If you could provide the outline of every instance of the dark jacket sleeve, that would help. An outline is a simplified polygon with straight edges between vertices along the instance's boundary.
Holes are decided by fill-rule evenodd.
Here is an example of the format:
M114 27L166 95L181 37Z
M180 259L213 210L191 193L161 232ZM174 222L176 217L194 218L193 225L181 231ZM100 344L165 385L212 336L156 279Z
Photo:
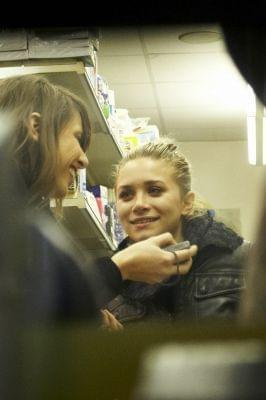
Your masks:
M49 232L55 233L55 228L53 224L52 230L47 233L44 228L40 230L38 226L30 226L29 233L25 277L25 318L30 321L40 321L40 322L82 319L94 321L100 318L100 310L103 305L117 295L122 285L122 279L119 268L108 258L96 259L88 255L82 259L76 256L75 252L70 251L70 243L64 242L65 238L60 236L56 238L49 236Z
M247 259L247 253L249 249L249 244L245 243L232 252L221 249L208 249L207 256L197 261L197 267L182 282L181 287L180 296L184 296L180 300L182 314L187 317L192 317L197 320L203 318L210 317L221 318L219 317L229 318L233 318L237 313L243 291L246 287L245 278L245 267Z
M97 270L97 276L98 286L101 286L105 288L104 290L100 290L101 295L98 297L98 301L99 307L102 307L113 298L118 295L122 288L122 282L123 284L122 276L119 269L113 261L108 257L103 257L96 260L94 267L95 270Z

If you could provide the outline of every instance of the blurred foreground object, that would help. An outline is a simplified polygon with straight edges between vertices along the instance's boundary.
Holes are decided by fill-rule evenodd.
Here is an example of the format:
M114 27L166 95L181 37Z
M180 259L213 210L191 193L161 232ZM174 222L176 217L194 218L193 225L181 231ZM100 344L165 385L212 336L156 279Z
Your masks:
M166 344L149 351L143 359L140 379L133 400L240 400L262 400L266 398L265 378L266 374L266 360L265 343L249 340L242 342L238 341L189 344Z
M266 105L266 28L265 23L251 24L231 24L227 23L222 23L222 27L228 51L237 67L244 78L253 88L260 101Z
M246 81L250 84L260 101L266 106L266 30L265 23L261 24L237 25L225 23L222 26L228 50L233 60ZM247 290L243 297L241 307L240 318L243 323L249 324L251 321L255 323L262 323L266 321L266 248L265 244L266 238L266 168L264 165L264 180L262 189L261 204L261 208L258 215L258 225L255 242L248 261L247 278Z
M6 115L0 114L0 209L0 219L1 223L0 236L0 255L1 259L0 278L0 355L1 364L0 389L0 398L4 400L17 398L19 392L23 397L21 387L21 370L19 358L21 345L20 341L21 323L21 319L24 314L24 303L23 278L24 268L21 268L26 259L27 246L25 246L26 240L24 225L22 221L24 199L23 194L20 190L20 184L14 172L14 165L10 156L10 136L12 128L10 121ZM16 194L20 192L20 196Z
M256 236L256 240L253 246L252 245L250 256L248 261L247 278L247 288L243 296L240 308L240 315L241 323L245 324L256 323L266 323L266 242L266 167L264 167L264 181L261 208L258 220L258 227Z

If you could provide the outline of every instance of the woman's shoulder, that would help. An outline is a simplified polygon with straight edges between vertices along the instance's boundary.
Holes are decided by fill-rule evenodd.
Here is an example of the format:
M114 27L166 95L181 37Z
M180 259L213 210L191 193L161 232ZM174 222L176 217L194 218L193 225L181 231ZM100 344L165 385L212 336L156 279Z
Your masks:
M244 240L236 249L232 250L223 247L209 246L201 249L198 253L192 268L194 278L211 280L215 282L230 281L230 285L233 282L237 283L238 281L243 283L245 279L246 269L251 246L250 242Z

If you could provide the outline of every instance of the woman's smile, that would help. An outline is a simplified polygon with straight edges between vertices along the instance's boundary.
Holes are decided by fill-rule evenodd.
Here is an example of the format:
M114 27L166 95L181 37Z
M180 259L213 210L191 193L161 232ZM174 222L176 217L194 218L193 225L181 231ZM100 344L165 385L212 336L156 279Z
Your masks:
M154 222L159 220L160 217L140 217L142 218L137 218L129 222L136 227L135 228L139 229L143 229L149 226L154 223Z
M74 181L76 174L76 172L74 168L72 167L70 167L69 170L69 176L70 174L69 180L69 184L70 184Z

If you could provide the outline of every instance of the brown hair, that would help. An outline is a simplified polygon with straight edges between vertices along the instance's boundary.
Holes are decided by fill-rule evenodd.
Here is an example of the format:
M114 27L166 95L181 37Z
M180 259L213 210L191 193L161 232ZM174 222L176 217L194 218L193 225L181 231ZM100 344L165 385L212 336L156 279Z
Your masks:
M81 146L85 152L89 143L91 132L90 122L85 104L75 95L63 87L52 84L40 74L17 76L0 80L0 110L9 114L12 120L13 136L12 148L14 156L26 184L30 192L30 203L35 203L43 197L49 198L53 187L58 159L57 149L58 147L58 135L69 121L73 115L73 111L78 111L81 117L83 129L83 134ZM32 112L37 112L41 114L40 123L40 136L38 141L33 141L30 137L28 130L28 120Z
M149 142L143 146L137 147L128 152L116 166L113 176L116 183L121 168L129 161L144 158L148 158L165 161L173 171L173 176L181 191L182 196L185 196L191 189L191 166L188 160L180 150L179 145L172 140L174 139L162 138L155 142ZM206 206L205 201L202 200L198 194L192 209L190 217L198 216L206 212Z

